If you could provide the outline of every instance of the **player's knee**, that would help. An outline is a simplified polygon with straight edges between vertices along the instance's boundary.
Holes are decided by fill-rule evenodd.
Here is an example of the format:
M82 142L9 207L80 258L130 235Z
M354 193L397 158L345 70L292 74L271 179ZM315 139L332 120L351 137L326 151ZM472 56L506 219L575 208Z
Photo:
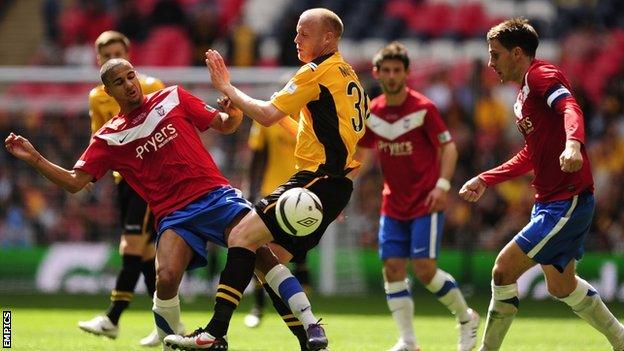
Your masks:
M549 294L554 297L560 299L569 296L574 290L574 288L572 288L558 284L553 284L547 283L547 286Z
M436 272L436 266L429 264L418 264L416 263L413 265L414 269L414 275L421 283L426 285L430 283L434 276Z
M142 256L145 249L145 243L140 240L142 238L138 237L133 237L123 236L121 240L120 239L119 250L120 254L124 255L133 255Z
M228 247L241 247L253 249L257 249L251 244L253 242L251 233L246 229L244 225L239 224L232 229L228 237Z
M261 246L271 241L272 237L259 217L254 218L245 218L230 231L227 239L228 243L228 247L243 247L255 251Z
M495 264L492 270L492 281L493 281L495 285L507 285L507 275L503 265L496 263L498 264Z
M177 285L179 281L178 275L180 275L169 267L160 265L156 270L157 280L157 284L159 288L169 291L173 290L177 290Z
M404 264L400 264L393 262L387 261L389 262L384 263L384 269L383 267L384 274L386 281L391 282L400 281L405 279L407 275L406 269Z

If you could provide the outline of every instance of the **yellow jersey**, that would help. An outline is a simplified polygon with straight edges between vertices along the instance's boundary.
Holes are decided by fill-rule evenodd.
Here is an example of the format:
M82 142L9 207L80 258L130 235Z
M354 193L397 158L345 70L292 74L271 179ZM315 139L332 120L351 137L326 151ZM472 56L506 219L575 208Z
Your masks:
M260 192L262 197L269 195L278 187L287 181L295 172L295 159L294 155L296 139L282 127L278 125L274 125L269 127L264 127L255 121L251 128L248 143L249 147L255 151L266 150L267 155Z
M370 101L352 67L337 53L322 56L303 66L299 70L283 89L275 94L271 100L272 104L282 112L295 118L299 117L299 121L295 152L296 166L298 170L306 170L336 176L343 176L360 164L354 158L357 142L364 134L366 120L370 114Z
M103 84L92 89L89 94L89 114L91 121L91 134L92 134L99 130L103 125L120 112L120 108L116 101L109 95L105 92ZM149 94L164 88L166 86L159 80L149 76L139 75L139 80L143 94ZM119 183L121 176L116 172L112 172L116 183Z
M93 134L98 130L109 120L120 112L120 107L114 99L105 92L103 85L99 85L91 90L89 94L89 114L91 121L91 133ZM140 75L139 80L143 93L144 94L148 94L164 88L165 86L160 80L148 76Z

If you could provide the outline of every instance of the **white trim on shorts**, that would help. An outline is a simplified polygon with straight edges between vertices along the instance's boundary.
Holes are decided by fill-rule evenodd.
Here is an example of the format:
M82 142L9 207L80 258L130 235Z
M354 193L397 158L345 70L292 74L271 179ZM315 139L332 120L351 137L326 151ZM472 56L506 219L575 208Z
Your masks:
M527 253L527 256L531 258L538 254L541 249L546 245L548 241L562 229L569 220L572 213L576 207L578 200L578 195L575 195L572 200L572 203L569 209L566 213L565 216L561 217L554 227L551 230L542 240Z
M436 212L431 214L430 229L430 236L429 253L429 257L432 258L436 258L437 237L438 231L437 225L438 219L438 213Z

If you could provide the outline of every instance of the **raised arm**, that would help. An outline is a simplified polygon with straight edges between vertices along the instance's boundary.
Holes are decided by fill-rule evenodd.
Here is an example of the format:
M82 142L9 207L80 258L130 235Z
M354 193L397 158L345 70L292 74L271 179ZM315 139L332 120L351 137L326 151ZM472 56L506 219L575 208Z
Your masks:
M67 170L51 162L41 155L27 139L19 135L12 133L5 139L5 146L8 151L16 157L26 162L35 169L47 179L71 193L75 193L81 190L90 182L93 177L88 173L78 170Z
M230 99L233 104L242 110L244 114L248 116L264 126L270 126L278 122L286 116L283 112L278 109L269 101L265 101L252 98L231 84L229 72L221 55L216 50L208 50L206 53L206 64L210 72L212 84L218 90Z

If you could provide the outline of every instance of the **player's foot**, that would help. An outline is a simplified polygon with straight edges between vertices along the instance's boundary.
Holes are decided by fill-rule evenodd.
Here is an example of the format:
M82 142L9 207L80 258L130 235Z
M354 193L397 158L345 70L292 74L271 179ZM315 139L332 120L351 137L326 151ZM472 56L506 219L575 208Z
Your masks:
M320 351L328 346L328 340L325 334L325 332L320 323L322 321L319 319L318 323L310 324L306 330L306 332L308 339L307 343L309 351Z
M139 343L141 346L148 347L154 347L160 345L161 342L158 333L156 329L154 329L150 334L141 339Z
M468 310L470 316L470 320L463 323L459 323L460 332L458 346L458 351L469 351L473 349L476 345L477 339L477 333L479 325L480 318L477 312L471 309Z
M97 335L101 335L113 339L117 337L119 329L118 326L114 325L111 321L107 316L97 316L92 319L87 321L79 321L78 325L81 330Z
M158 333L156 329L154 329L149 335L141 339L139 343L141 346L148 347L154 347L160 345L161 343ZM181 323L180 322L176 331L177 334L181 335L185 333L185 326Z
M165 345L175 350L193 351L198 350L228 351L228 344L226 338L214 337L203 328L199 328L192 333L185 335L168 335L164 340Z
M405 342L403 339L399 339L395 345L390 349L387 351L420 351L420 348L414 344Z
M249 314L246 315L244 319L244 323L246 327L250 328L254 328L258 327L261 321L262 317L262 310L257 307L253 307Z

